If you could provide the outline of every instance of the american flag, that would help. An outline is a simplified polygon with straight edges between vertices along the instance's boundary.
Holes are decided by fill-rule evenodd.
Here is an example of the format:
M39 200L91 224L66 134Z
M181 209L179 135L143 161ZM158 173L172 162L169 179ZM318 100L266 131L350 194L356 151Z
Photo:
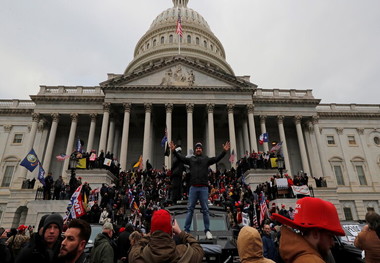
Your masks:
M253 205L253 217L252 222L253 220L252 224L253 222L253 227L258 228L257 214L256 211L256 205Z
M266 198L263 192L261 192L260 210L260 225L262 225L263 220L264 222L265 217L267 214L267 209Z
M183 37L183 33L182 26L181 17L179 13L176 27L176 34L178 34L181 38Z

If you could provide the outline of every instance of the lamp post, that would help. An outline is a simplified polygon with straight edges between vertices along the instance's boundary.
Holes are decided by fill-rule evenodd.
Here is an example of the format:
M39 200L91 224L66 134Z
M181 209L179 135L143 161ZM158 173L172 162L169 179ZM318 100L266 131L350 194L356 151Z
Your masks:
M279 155L277 158L277 167L280 173L281 178L283 177L284 161L283 157Z

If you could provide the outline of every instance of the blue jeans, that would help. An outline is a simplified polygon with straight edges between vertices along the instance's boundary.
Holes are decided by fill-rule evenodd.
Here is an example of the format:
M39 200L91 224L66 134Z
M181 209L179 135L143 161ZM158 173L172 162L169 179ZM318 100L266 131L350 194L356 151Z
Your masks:
M209 227L210 223L209 218L208 197L209 196L208 191L208 187L204 186L205 187L201 187L191 186L189 192L189 197L185 224L185 228L184 230L189 233L192 221L194 209L198 200L199 200L201 207L203 215L203 219L205 228L204 230L205 232L210 231Z

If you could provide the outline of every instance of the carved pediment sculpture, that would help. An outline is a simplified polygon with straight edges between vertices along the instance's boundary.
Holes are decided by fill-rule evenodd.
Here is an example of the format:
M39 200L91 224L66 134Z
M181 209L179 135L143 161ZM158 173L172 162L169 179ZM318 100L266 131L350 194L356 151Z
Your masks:
M186 86L190 87L195 85L195 76L193 72L193 70L186 71L182 69L181 65L177 65L176 67L168 69L165 73L164 77L163 77L160 85L173 86Z

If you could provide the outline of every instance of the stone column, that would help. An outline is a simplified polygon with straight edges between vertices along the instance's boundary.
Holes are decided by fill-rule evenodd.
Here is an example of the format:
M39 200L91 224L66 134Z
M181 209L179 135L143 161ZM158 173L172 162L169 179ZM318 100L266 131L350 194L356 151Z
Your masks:
M187 117L187 150L185 154L186 155L190 154L190 150L194 151L193 146L194 145L193 138L193 114L194 104L189 104L191 103L187 104L186 103Z
M231 148L231 154L235 154L235 158L234 159L232 163L231 161L231 167L236 167L236 160L238 155L237 150L235 131L234 118L234 104L229 104L227 105L228 113L228 119L229 129L229 133Z
M108 130L109 119L111 103L104 103L103 106L104 108L102 125L100 139L99 148L98 152L99 154L102 150L106 152L106 146Z
M209 143L208 150L208 154L210 157L214 157L216 153L215 152L215 138L214 125L214 121L213 114L215 105L209 103L208 105L207 103L208 121L208 133ZM212 171L216 171L216 164L215 164L211 166Z
M172 141L172 120L173 104L169 103L167 104L165 104L166 112L166 127L167 141L170 142ZM165 166L169 169L171 168L172 162L170 155L169 156L165 156ZM163 146L166 147L166 146L167 145ZM166 150L165 148L164 150ZM171 154L171 151L170 152Z
M265 123L267 116L263 115L260 116L261 133L262 134L266 133L266 127ZM264 152L268 152L269 151L268 142L264 142L263 145Z
M371 157L369 152L364 150L363 152L367 163L368 167L369 174L366 174L366 178L370 178L371 179L366 181L368 181L368 184L369 186L371 181L373 186L377 186L379 183L379 179L377 175L376 175L377 173L372 164L370 160L371 160ZM356 128L357 132L359 137L360 145L364 146L365 142L364 132L364 128Z
M50 131L50 133L46 150L44 160L43 166L46 173L50 172L50 167L53 149L55 141L56 133L58 125L59 119L59 114L57 113L53 113L52 115L51 113L52 119L52 123Z
M150 155L151 143L150 145L151 139L151 122L152 104L150 103L146 103L144 104L145 110L145 117L144 132L143 151L143 161L144 165L143 166L145 170L146 166L145 168L145 163L149 158L150 160Z
M243 155L247 154L246 153L246 151L250 152L251 149L249 141L248 128L247 123L247 119L243 118L242 124L243 140L243 147L244 147L243 151Z
M258 152L257 141L256 133L255 129L254 114L254 106L253 104L249 104L247 105L248 117L249 128L250 140L250 144L251 146L250 151L252 152L253 150L257 152Z
M90 114L91 121L89 133L88 137L87 152L89 152L90 153L93 148L94 137L95 133L96 123L97 114L95 113L91 113L93 114Z
M26 145L25 154L23 158L26 156L33 147L37 131L38 125L40 118L39 114L37 113L32 113L32 122L31 129L29 135L28 141ZM28 170L26 169L21 169L20 177L24 179L26 179L27 174ZM36 152L37 156L39 155ZM41 158L40 156L39 158Z
M327 161L324 146L324 141L322 141L321 137L319 123L318 125L319 117L317 116L313 116L312 119L313 127L316 140L317 144L317 148L320 161L321 162L322 174L321 176L327 177L326 179L330 180L331 183L332 181L331 174L331 170Z
M286 169L288 174L291 175L292 175L292 173L289 156L287 146L286 138L283 124L284 116L280 115L278 116L277 117L278 124L280 139L281 142L282 140L282 151L284 156L285 166Z
M305 145L304 138L301 125L302 116L298 115L294 117L294 120L296 125L296 129L297 135L300 151L302 164L303 170L305 172L308 174L310 174L310 169L308 161L308 158Z
M77 127L78 119L78 114L76 113L72 113L70 114L71 120L71 124L68 141L66 149L66 155L71 155L73 151L73 148L75 137ZM71 159L65 159L64 162L62 172L61 174L63 178L67 180L70 177L67 177L66 171L68 168L69 160Z
M115 134L115 119L112 117L111 116L110 123L109 132L107 144L107 152L113 153L113 146Z
M128 143L129 131L130 117L131 107L131 103L125 103L123 104L124 108L124 118L122 136L121 146L120 155L120 161L121 171L123 171L127 170L127 159Z

